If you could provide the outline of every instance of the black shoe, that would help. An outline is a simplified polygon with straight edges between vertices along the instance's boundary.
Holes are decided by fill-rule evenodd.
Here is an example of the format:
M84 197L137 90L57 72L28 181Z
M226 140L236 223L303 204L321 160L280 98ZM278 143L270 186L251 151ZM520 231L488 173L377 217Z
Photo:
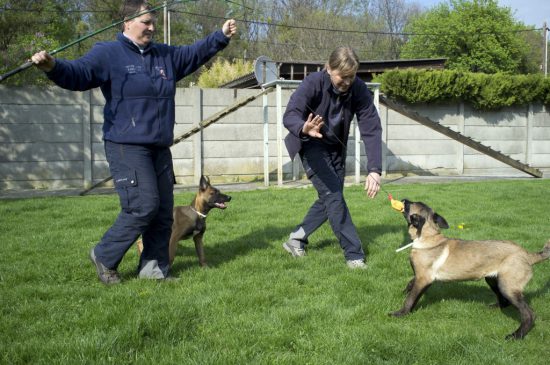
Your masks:
M103 264L96 260L95 252L93 247L90 252L90 259L95 266L99 280L106 285L117 284L121 282L120 276L116 270L107 269Z

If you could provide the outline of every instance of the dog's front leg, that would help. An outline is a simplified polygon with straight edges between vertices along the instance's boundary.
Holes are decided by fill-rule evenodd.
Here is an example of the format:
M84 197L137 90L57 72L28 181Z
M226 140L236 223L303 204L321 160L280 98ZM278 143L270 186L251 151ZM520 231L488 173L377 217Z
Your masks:
M412 282L412 286L409 291L402 308L400 310L390 313L392 316L399 317L403 316L411 312L424 292L428 289L432 282L432 281L426 278L421 278L415 277L410 281L405 290L410 289L408 288Z
M415 277L413 277L408 283L404 290L403 291L404 294L406 294L410 293L414 285L415 281Z
M195 244L196 252L199 260L199 264L202 268L207 266L207 264L205 259L204 248L202 239L204 234L200 233L194 236L193 235L193 239Z

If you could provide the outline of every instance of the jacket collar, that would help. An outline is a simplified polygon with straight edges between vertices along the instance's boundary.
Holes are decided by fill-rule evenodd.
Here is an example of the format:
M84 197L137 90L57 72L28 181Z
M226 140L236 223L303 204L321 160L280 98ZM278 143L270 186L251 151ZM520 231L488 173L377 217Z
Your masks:
M141 53L139 47L132 41L128 38L121 32L117 34L117 40L119 41L126 47L137 53ZM150 42L143 50L143 54L148 53L153 47L153 42Z

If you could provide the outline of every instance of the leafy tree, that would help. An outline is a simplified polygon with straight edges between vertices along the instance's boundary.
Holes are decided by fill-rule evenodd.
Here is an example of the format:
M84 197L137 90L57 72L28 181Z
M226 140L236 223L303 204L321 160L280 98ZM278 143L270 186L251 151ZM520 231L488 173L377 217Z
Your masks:
M523 32L529 29L520 22L514 21L510 8L498 6L497 0L450 0L449 3L441 3L414 20L406 30L412 34L409 40L403 47L401 57L406 58L421 58L444 57L448 58L448 68L463 71L491 73L503 72L512 73L537 72L537 62L529 58L529 46L525 39Z
M380 25L380 29L389 33L381 37L382 43L378 46L386 53L384 59L399 59L402 46L406 40L402 34L405 28L420 12L420 7L415 3L408 4L405 0L374 0L373 6L371 11L375 16Z
M45 49L51 51L72 40L76 28L79 24L80 14L74 11L81 5L80 1L68 0L28 0L24 1L6 0L0 0L0 73L4 73L26 62L34 52ZM28 84L45 84L49 82L38 70L30 70L18 74L3 82L3 84L19 85Z

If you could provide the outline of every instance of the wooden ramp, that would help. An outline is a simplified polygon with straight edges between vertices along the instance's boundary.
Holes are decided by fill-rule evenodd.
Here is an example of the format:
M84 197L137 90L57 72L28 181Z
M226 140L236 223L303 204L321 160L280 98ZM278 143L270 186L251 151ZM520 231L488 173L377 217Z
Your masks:
M389 108L415 121L440 133L478 151L491 157L512 167L528 174L534 177L541 178L543 177L543 173L539 170L512 158L502 153L480 143L460 133L455 131L413 111L398 103L389 99L384 96L380 95L380 102Z

